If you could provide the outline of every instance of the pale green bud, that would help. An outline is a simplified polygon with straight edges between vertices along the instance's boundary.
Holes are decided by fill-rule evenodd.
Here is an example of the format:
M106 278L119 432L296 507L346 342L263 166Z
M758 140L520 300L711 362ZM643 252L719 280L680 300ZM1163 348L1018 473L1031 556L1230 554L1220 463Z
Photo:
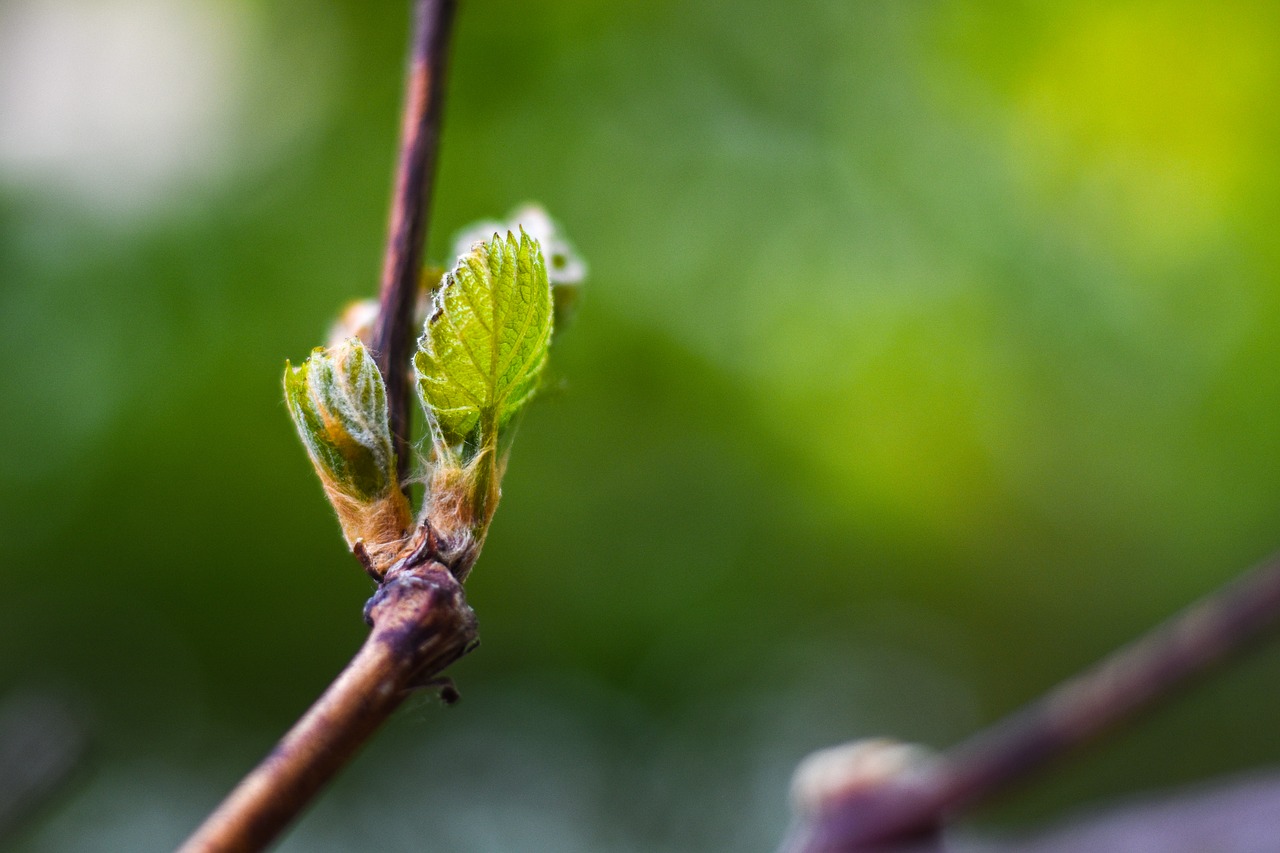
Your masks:
M286 402L298 432L339 518L349 545L363 540L370 553L404 538L410 523L409 506L397 479L395 454L388 425L384 380L370 352L359 339L353 337L327 349L319 348L300 366L286 365L284 381Z

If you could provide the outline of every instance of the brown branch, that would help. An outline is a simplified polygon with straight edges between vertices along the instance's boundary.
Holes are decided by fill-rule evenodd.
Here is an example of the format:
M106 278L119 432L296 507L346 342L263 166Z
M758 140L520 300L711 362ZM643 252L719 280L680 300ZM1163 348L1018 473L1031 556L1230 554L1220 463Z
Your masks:
M1273 559L1210 595L1079 676L1063 684L1019 712L955 748L919 772L907 773L829 796L815 815L797 827L782 848L789 853L861 853L930 835L946 821L1022 781L1145 708L1167 698L1215 664L1240 651L1280 621L1280 556Z
M454 0L416 0L412 41L395 184L379 297L381 307L372 346L386 385L390 430L394 440L399 477L403 482L410 461L409 442L411 429L408 370L414 315L431 202L443 108L443 94L451 31L456 7Z
M438 674L476 645L476 622L461 587L447 567L433 560L417 566L405 563L393 568L366 611L374 629L350 664L263 761L180 848L180 853L250 853L267 847L416 687L430 686ZM453 692L447 686L442 695L447 700Z
M439 687L444 699L456 696L451 685L436 676L476 645L476 621L457 578L470 566L441 563L432 531L424 529L420 545L389 570L365 612L373 631L349 665L263 761L180 848L183 853L243 853L264 850L344 765L415 688ZM396 180L380 292L380 312L372 346L385 381L390 424L402 483L409 461L409 348L441 126L444 76L456 3L452 0L415 0L414 24Z

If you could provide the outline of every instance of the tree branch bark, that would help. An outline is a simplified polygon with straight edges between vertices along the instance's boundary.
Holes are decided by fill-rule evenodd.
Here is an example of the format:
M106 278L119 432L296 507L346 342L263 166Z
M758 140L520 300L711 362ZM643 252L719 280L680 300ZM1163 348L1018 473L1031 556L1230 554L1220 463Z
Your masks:
M179 853L249 853L265 849L384 722L414 688L431 686L434 678L476 644L476 619L466 600L461 586L447 567L433 560L417 566L404 562L391 570L366 611L374 628L351 663L261 763L183 845ZM454 694L446 682L441 695L448 701Z

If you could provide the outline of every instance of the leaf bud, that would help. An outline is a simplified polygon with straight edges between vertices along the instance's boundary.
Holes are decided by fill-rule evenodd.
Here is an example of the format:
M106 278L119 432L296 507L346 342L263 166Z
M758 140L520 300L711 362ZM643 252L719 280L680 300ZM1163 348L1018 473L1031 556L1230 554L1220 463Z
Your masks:
M395 454L389 429L384 380L371 354L358 338L352 337L329 348L318 348L298 367L286 364L284 387L287 406L327 495L337 513L348 545L363 544L375 571L386 570L387 558L395 553L406 538L412 523L409 505L398 481Z

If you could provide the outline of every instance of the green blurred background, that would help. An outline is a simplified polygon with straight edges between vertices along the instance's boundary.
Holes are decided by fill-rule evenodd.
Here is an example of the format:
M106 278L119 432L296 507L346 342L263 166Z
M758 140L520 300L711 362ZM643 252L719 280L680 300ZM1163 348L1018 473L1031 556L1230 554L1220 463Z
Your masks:
M282 851L769 851L783 834L790 769L812 748L882 733L942 747L1003 714L1280 545L1280 160L1280 9L1267 2L817 2L469 3L458 20L430 248L442 260L455 229L537 199L559 218L592 266L584 308L554 354L563 385L526 416L487 549L469 584L485 644L453 669L464 699L452 710L415 698L293 832ZM319 344L340 306L376 290L400 106L407 4L296 0L0 0L0 402L0 698L34 691L63 698L87 722L95 746L76 783L10 840L22 852L164 850L174 846L327 684L360 642L369 583L346 551L280 399L282 364ZM979 829L1016 832L1090 803L1280 761L1280 650L1271 648L977 819Z

